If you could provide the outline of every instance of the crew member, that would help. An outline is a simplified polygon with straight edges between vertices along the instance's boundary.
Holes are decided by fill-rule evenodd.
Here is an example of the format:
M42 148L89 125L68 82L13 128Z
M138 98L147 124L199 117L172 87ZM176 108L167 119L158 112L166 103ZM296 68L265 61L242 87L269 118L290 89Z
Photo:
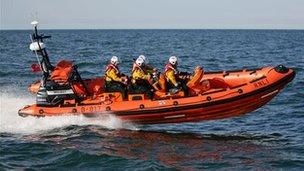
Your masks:
M175 56L171 56L169 59L169 60L165 67L165 75L167 82L167 87L168 91L173 92L171 93L176 93L181 89L183 90L186 96L188 96L188 89L186 85L185 80L180 79L179 76L179 72L177 68L178 62L178 58Z
M151 75L147 73L146 69L145 68L144 59L139 57L135 62L135 65L133 65L132 70L132 83L129 90L132 93L146 93L147 97L150 99L154 98L153 97L153 89L151 85L152 82Z
M117 56L113 56L110 61L110 63L106 66L105 75L105 91L108 92L114 92L118 91L122 93L123 99L127 98L126 97L126 91L127 79L128 81L127 77L120 73L118 66L119 62L119 60Z
M142 58L144 62L143 65L144 63L143 67L147 73L152 75L154 71L155 68L153 66L149 65L149 61L147 57L143 55L140 55L137 59L141 58L141 60ZM134 60L133 67L133 68L132 71L136 65L136 60Z
M158 71L158 69L150 65L149 66L149 61L147 57L143 55L141 55L137 58L142 58L144 60L143 67L147 74L150 74L151 76L150 84L154 87L155 90L157 90L159 89L155 87L154 84L157 84L159 78L159 74L160 74ZM136 67L136 64L134 61L135 65Z

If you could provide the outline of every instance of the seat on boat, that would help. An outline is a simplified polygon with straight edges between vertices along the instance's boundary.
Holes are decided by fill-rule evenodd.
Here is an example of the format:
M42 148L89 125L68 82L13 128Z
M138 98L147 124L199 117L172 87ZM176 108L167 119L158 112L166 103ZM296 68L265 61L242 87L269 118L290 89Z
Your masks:
M203 78L204 74L204 70L200 67L196 67L194 71L194 73L190 80L188 81L187 85L188 89L189 87L190 95L196 95L205 91L209 89L209 85L208 81L204 80Z
M187 86L187 87L191 89L192 88L193 88L198 85L201 81L204 74L204 70L200 67L196 67L194 71L194 73L191 79L188 81Z
M190 90L190 94L194 95L197 94L207 91L211 89L217 89L222 88L220 89L225 89L230 87L229 84L226 83L224 79L215 77L216 78L208 79L204 79L204 70L200 67L196 67L193 75L191 79L187 84L187 85Z
M83 83L77 82L73 82L72 85L74 92L79 96L80 96L84 97L88 95L88 93L93 97L95 97L104 92L104 88L103 90L104 84L104 78L102 77L96 77L98 78L83 80ZM82 85L85 84L86 87L84 87L84 85Z
M230 87L229 84L226 83L224 79L220 78L219 78L215 77L217 78L208 79L210 86L211 89L225 88L229 88Z

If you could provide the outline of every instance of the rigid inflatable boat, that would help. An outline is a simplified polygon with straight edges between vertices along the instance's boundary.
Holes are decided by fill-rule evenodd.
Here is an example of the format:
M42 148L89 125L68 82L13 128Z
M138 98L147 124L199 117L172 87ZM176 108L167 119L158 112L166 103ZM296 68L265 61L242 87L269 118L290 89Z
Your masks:
M245 69L232 71L204 72L201 67L197 67L192 74L185 75L190 95L186 96L182 91L171 93L166 90L166 79L160 76L159 83L159 89L154 92L154 97L149 100L145 94L128 94L127 99L123 99L121 92L104 92L104 78L100 77L89 79L82 79L80 75L77 71L77 67L71 62L67 61L61 61L54 67L51 65L42 40L48 36L37 35L37 23L34 22L35 30L32 36L33 41L29 48L37 54L43 74L41 81L36 82L29 86L29 91L36 95L36 104L26 106L18 112L20 116L33 116L40 117L70 115L84 115L89 117L99 115L114 115L122 120L138 123L156 124L161 123L194 122L208 120L219 119L237 116L253 111L264 105L279 93L295 76L295 72L291 69L281 65L274 67L264 67L256 69Z

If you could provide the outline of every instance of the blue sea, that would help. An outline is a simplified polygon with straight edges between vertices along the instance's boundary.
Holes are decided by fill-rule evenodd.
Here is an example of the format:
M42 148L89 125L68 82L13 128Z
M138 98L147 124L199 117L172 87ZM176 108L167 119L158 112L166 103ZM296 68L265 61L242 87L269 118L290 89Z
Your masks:
M30 71L30 65L36 62L36 57L29 49L31 30L13 31L7 31L1 30L0 40L0 95L0 170L25 170L29 169L40 170L90 169L95 170L203 170L207 169L220 170L304 170L304 30L298 30L42 30L41 32L54 36L45 42L53 65L60 59L72 60L77 64L82 77L89 78L103 75L105 65L111 56L115 55L121 58L120 68L125 73L130 73L133 59L142 54L148 57L151 64L162 70L169 56L174 55L180 57L179 70L191 72L195 66L203 66L205 71L229 70L267 66L275 66L279 64L294 68L297 74L294 80L278 95L271 102L259 109L244 116L219 120L191 123L152 125L144 125L126 124L114 117L105 119L74 116L35 118L31 117L23 118L18 116L17 111L24 106L35 102L35 97L27 91L28 85L41 77Z

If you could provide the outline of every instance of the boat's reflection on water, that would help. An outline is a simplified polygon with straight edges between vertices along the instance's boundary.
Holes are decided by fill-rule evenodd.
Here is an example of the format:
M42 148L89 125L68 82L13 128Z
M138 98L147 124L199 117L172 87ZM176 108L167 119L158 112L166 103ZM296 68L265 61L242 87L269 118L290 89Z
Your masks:
M208 135L181 133L174 133L147 131L117 130L113 130L103 129L99 127L91 126L81 128L77 128L77 131L73 130L66 130L65 135L61 134L52 134L40 136L39 139L46 139L55 143L60 147L76 150L92 155L103 157L106 156L117 157L129 160L152 161L166 167L172 167L180 169L192 169L232 167L240 168L249 167L261 167L261 163L269 162L278 157L270 146L262 143L263 139L267 139L267 137L256 137L232 135L228 136L220 135Z
M106 138L97 144L101 149L100 154L114 155L127 158L135 158L145 160L149 160L158 161L167 166L171 166L179 168L192 168L192 166L201 166L201 168L205 168L204 164L209 165L213 163L224 165L230 165L237 163L245 165L254 165L258 166L261 161L268 157L273 158L270 147L259 145L258 140L253 139L255 138L240 136L227 136L205 135L173 133L168 133L144 131L140 131L118 130L120 131L107 132L103 132Z

